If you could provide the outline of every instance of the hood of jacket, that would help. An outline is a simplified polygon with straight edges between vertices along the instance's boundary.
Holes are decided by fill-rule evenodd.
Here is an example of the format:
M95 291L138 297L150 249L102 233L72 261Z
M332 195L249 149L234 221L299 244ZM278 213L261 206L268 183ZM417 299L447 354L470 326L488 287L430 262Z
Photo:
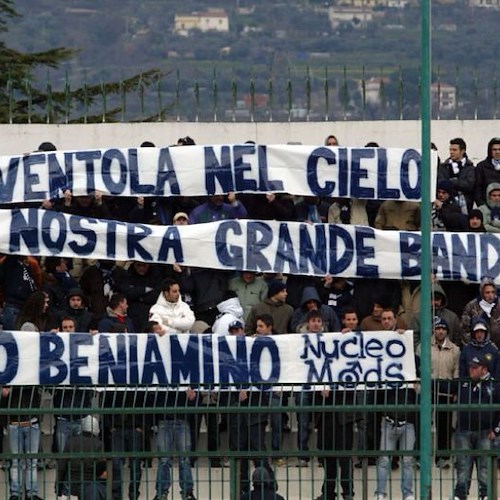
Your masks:
M442 309L446 308L447 304L447 296L444 290L440 284L438 283L440 282L434 282L432 286L432 293L441 295L443 299L443 302L441 308Z
M228 299L217 304L217 308L221 314L225 314L229 313L239 318L243 317L244 312L238 297L233 297Z
M308 286L303 289L302 295L301 306L303 309L308 301L313 300L317 302L318 304L318 309L322 303L317 290L314 286Z

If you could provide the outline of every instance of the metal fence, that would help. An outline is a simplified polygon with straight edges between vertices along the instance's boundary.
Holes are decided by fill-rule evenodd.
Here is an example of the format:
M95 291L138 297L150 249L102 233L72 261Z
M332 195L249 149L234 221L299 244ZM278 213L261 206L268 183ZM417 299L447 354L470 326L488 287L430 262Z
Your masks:
M199 499L244 499L242 492L257 487L256 498L318 499L372 498L377 490L377 470L383 462L387 469L386 498L402 499L402 476L409 473L413 497L419 498L419 457L418 434L431 431L435 437L432 474L432 498L453 498L457 482L456 463L466 457L482 465L485 488L480 494L497 499L497 450L493 439L490 446L457 450L452 446L439 447L442 432L454 430L457 412L473 412L476 418L471 424L470 432L478 431L482 415L497 415L500 409L495 405L461 405L453 401L433 405L433 430L418 426L418 400L411 397L411 385L398 400L393 400L394 386L380 384L377 389L331 387L327 393L324 385L306 391L299 387L282 386L271 391L250 389L219 392L218 387L204 387L187 397L186 387L24 387L2 392L0 417L5 428L0 476L0 497L31 498L34 493L47 500L63 497L68 490L76 497L116 499L191 498L188 493ZM414 421L416 444L393 451L381 451L385 426L396 433ZM478 483L474 472L470 486L470 498L479 498ZM449 426L443 426L442 414L450 417ZM170 478L165 476L168 466L174 466ZM34 477L39 481L37 491L32 488ZM22 490L11 489L18 483ZM102 498L94 493L102 489Z
M400 120L420 118L420 96L421 86L419 69L396 67L389 68L357 67L256 68L250 70L224 66L220 68L200 66L193 68L174 69L160 72L154 70L129 78L111 82L72 78L71 75L47 75L46 80L40 79L17 81L8 77L1 105L3 109L1 121L8 123L45 123L154 121L261 122L367 120ZM483 68L462 73L460 67L452 68L435 67L432 76L433 119L496 119L498 106L498 89L496 68Z

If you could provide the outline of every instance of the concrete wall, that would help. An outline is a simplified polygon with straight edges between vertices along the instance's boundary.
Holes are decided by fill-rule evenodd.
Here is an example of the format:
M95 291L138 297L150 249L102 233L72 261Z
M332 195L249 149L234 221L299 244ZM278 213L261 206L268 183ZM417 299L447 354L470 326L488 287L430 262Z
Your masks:
M138 146L145 140L153 141L158 147L176 143L178 138L189 135L199 144L240 143L250 139L263 144L275 144L291 142L299 142L305 144L322 144L327 135L332 134L337 136L342 146L361 146L370 141L375 141L385 147L420 147L420 121L343 121L339 122L240 123L189 123L183 122L53 125L34 124L30 125L0 125L0 155L20 154L35 150L42 141L51 141L60 149L64 150ZM485 157L487 143L491 137L500 136L500 124L493 120L485 121L471 121L445 120L432 122L432 140L437 145L441 159L447 158L448 140L454 137L462 137L467 142L469 155L475 163Z

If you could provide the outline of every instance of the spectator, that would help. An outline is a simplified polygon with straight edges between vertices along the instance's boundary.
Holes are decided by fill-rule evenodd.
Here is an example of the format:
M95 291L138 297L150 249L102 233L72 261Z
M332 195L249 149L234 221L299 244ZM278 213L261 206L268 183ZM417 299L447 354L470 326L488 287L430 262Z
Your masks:
M432 229L435 231L461 231L466 229L466 224L467 218L462 212L461 208L455 200L453 182L448 179L439 181L438 185L436 198L432 204Z
M40 267L37 261L31 258L22 256L8 255L1 260L0 267L0 284L3 288L4 301L2 317L3 330L14 330L16 325L17 319L22 307L33 292L40 288L41 284L41 272Z
M229 334L229 326L237 322L243 327L244 325L243 310L236 292L232 291L227 291L223 299L217 306L217 308L220 313L212 327L212 332L216 335L224 336Z
M473 164L467 156L466 149L466 142L461 138L455 138L450 141L449 152L450 156L438 167L437 182L448 179L452 181L458 203L463 213L466 214L473 208L475 181L475 169Z
M90 500L86 493L96 491L96 492L105 493L105 485L99 477L105 469L105 461L100 456L104 450L103 445L99 437L100 432L99 421L94 417L89 415L81 420L81 434L71 437L67 442L64 448L64 453L69 453L81 454L81 458L61 458L58 462L57 472L58 482L63 483L68 483L70 486L70 494L78 497L78 500ZM95 495L89 498L95 498Z
M437 381L444 380L451 380L458 377L460 352L459 347L448 339L448 325L445 319L437 317L435 321L433 334L431 338L431 377L434 382L433 400L436 405L449 405L453 402L448 391L443 391ZM437 451L446 452L451 449L451 439L453 428L452 417L454 412L447 410L442 410L438 407L435 416L436 441ZM435 462L437 467L445 469L450 468L449 455L435 455ZM420 357L420 344L417 349L417 353Z
M474 209L469 212L468 219L468 227L465 229L469 232L486 232L483 222L483 213L478 209Z
M416 202L395 200L386 200L379 207L375 221L375 228L382 230L418 231L420 228L420 204Z
M175 389L168 389L164 391L159 391L154 394L154 406L165 409L165 413L157 415L157 424L158 428L157 439L157 449L160 454L156 483L156 500L168 500L172 479L171 471L172 465L172 458L170 454L175 448L180 455L178 459L179 469L179 482L183 500L196 500L193 492L194 484L192 474L189 454L191 447L190 429L185 415L178 413L173 414L167 410L173 407L178 409L187 406L189 402L193 402L197 396L196 392L190 388L185 391L179 391Z
M321 289L322 302L333 309L337 316L340 317L345 309L352 306L354 289L354 283L342 277L334 277L330 275L326 275L323 282L324 283Z
M474 318L481 316L488 327L488 329L491 340L497 347L500 346L500 305L494 280L488 277L483 277L479 286L479 296L468 303L464 308L461 320L463 330L467 335L472 335L471 329L472 323Z
M490 233L500 233L500 183L493 183L488 185L486 192L486 202L479 207L479 209L483 215L483 225L486 231Z
M281 495L277 493L277 482L265 467L256 467L252 475L253 490L241 496L241 500L285 500Z
M374 300L372 314L368 316L361 321L360 328L363 331L375 331L386 330L382 323L382 316L383 312L387 309L385 300L381 298ZM395 328L398 330L402 330L406 329L406 326L400 317L396 317L396 323ZM389 309L393 311L390 307Z
M180 295L180 288L178 283L171 279L166 279L162 287L162 291L158 297L156 304L152 306L149 312L149 321L156 321L161 325L164 333L184 333L189 332L195 321L195 316L190 308L182 299Z
M339 143L336 136L334 135L328 135L325 139L325 140L324 144L327 146L339 146Z
M267 295L267 285L262 276L257 276L257 273L250 271L241 271L237 277L230 279L228 285L229 289L237 293L240 302L243 308L243 317L246 319L252 307L265 299Z
M486 190L491 183L500 183L500 138L494 137L489 141L487 149L487 156L483 161L479 162L475 168L475 180L474 199L477 206L483 205L488 200Z
M70 289L66 298L67 302L66 308L62 312L63 316L72 318L75 322L77 332L90 332L95 333L98 331L96 327L97 326L97 322L94 316L86 307L86 300L82 289L77 287Z
M496 409L485 411L480 409L497 407L500 403L500 386L493 379L490 372L488 359L480 354L471 358L468 362L468 380L465 382L456 380L454 384L449 383L459 405L464 407L457 412L457 429L455 437L455 450L464 452L456 455L456 469L457 479L454 490L455 499L465 500L469 493L474 462L476 466L479 494L480 500L486 500L488 491L488 456L479 454L474 456L473 450L487 451L491 449L494 442L500 434L500 412Z
M1 398L6 400L5 406L17 412L9 416L8 433L9 450L13 455L9 472L10 482L9 487L10 495L9 500L20 500L24 498L31 500L42 500L38 495L38 482L37 459L33 456L39 452L40 440L40 426L38 416L31 413L30 410L40 408L41 400L38 386L3 386L1 390ZM24 489L25 497L23 494L23 476L25 480Z
M249 334L255 332L256 321L256 317L262 314L268 314L273 318L274 328L277 334L286 333L290 332L290 322L293 312L292 307L286 303L287 292L287 288L285 283L279 280L273 280L268 285L268 289L267 298L262 302L253 306L247 319L245 331Z
M318 435L318 447L325 451L339 451L338 456L332 455L323 456L324 478L321 495L316 500L339 498L336 494L337 481L339 480L342 491L342 499L347 500L354 500L354 481L351 456L341 455L353 449L353 428L356 417L355 412L345 412L340 410L341 406L354 405L356 401L356 391L343 391L340 386L334 383L333 387L321 390L322 404L326 409L320 415ZM335 407L340 409L335 412ZM338 473L340 470L340 478Z
M498 373L499 367L498 359L499 355L497 346L490 340L489 329L487 323L482 316L478 316L472 319L470 340L462 349L459 360L459 377L464 378L468 376L468 366L470 361L474 358L480 356L488 361L489 372L493 374Z
M399 385L388 385L375 389L378 402L386 407L393 406L397 409L385 411L381 419L382 423L379 449L389 453L379 457L377 463L377 471L376 500L382 500L387 497L387 482L389 478L390 456L398 447L402 451L411 451L415 448L416 436L416 418L418 413L414 410L410 411L405 408L410 405L415 405L419 402L413 385L404 382ZM414 457L409 455L404 455L402 459L401 490L401 499L406 500L415 500L413 489L414 483Z
M109 305L106 310L107 314L99 321L98 326L99 332L110 332L113 326L117 324L125 326L127 332L133 332L135 331L133 323L127 315L128 305L126 297L122 294L117 293L112 296L109 302Z
M193 209L190 214L189 219L191 224L206 223L228 219L247 218L247 211L241 202L236 199L236 195L232 193L227 194L228 203L224 203L224 195L217 195L209 196L208 201Z
M307 330L307 316L309 311L313 310L317 310L320 312L324 330L330 332L336 332L340 331L340 322L336 313L331 307L322 304L317 289L314 287L307 287L303 288L301 307L295 310L290 321L290 330L293 332L301 332Z
M113 271L113 287L114 291L124 294L127 298L128 306L128 315L138 331L142 331L148 320L149 312L150 308L155 304L161 291L160 286L163 276L161 272L157 266L153 264L144 262L134 261L127 270L117 266Z
M49 330L57 331L58 325L58 321L53 315L49 313L49 299L46 293L42 291L35 291L28 298L18 316L16 324L16 330L26 330L26 325L31 324L35 326L35 331L42 332L51 331Z
M466 343L469 334L465 334L460 320L456 313L455 313L447 307L448 302L446 294L440 282L434 281L433 286L431 300L431 312L434 318L440 318L445 320L448 326L448 339L460 347ZM419 314L417 313L413 315L409 328L409 329L414 331L414 342L416 346L420 343L420 321Z

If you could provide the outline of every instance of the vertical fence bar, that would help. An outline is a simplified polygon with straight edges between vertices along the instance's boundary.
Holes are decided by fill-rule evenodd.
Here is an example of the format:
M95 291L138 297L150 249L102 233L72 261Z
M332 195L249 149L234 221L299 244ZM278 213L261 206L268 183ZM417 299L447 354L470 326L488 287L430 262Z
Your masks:
M311 105L311 82L310 69L311 68L307 67L306 72L306 121L308 122L310 121Z
M440 120L441 118L441 80L440 65L438 65L437 72L437 94L436 103L437 109L437 119Z
M365 71L365 67L363 64L362 71L361 87L362 101L362 117L363 121L366 120L366 80Z
M493 80L493 119L496 119L497 117L497 80L496 71L495 69L495 74Z
M107 111L107 99L106 86L104 81L101 81L101 87L102 107L102 123L106 123Z
M325 108L325 121L329 121L329 111L330 107L329 94L329 89L328 72L328 68L326 65L324 69L325 74L324 81L324 86Z
M250 81L250 119L252 123L255 121L255 84L253 74L253 69L252 69Z
M268 81L268 101L269 105L268 107L269 117L269 121L272 122L273 120L274 95L273 73L272 69L271 67L270 74Z
M49 124L51 123L52 107L53 106L52 99L52 89L51 85L50 76L48 72L47 73L46 94L46 123Z
M65 123L68 124L69 122L70 117L71 113L71 91L68 72L66 70L65 77L65 97L64 95L65 103Z
M474 120L478 120L478 85L477 68L478 67L474 66L473 73L473 90L474 102L473 106L474 112Z
M232 75L231 85L232 105L232 121L235 122L236 120L237 97L237 83L235 75L235 70L233 66Z
M159 74L156 82L157 90L157 106L158 110L157 117L157 121L160 122L163 120L163 113L162 92L162 76L163 75Z
M195 122L199 122L200 99L200 88L199 83L197 79L195 79L194 89L195 103Z
M213 121L217 123L217 119L218 97L218 93L217 76L216 69L214 66L213 71L212 83L213 105Z
M10 73L9 69L9 74L7 78L7 84L6 86L8 98L8 105L9 123L12 124L14 120L13 119L13 107L14 103L13 92L13 84Z
M125 122L125 117L127 105L127 98L125 86L122 78L119 85L120 87L121 107L121 122Z
M139 78L138 85L139 100L140 106L140 120L142 120L144 116L145 109L144 98L144 94L143 75L141 71Z
M87 78L87 74L85 70L84 77L83 93L84 113L84 123L88 123L89 103L88 93Z
M349 95L347 77L347 68L348 67L344 66L343 77L343 86L342 97L343 115L343 119L347 121L347 111L349 99Z
M287 91L287 96L288 118L289 123L292 119L292 108L293 104L292 97L292 90L291 71L289 66L288 69L288 75L286 91Z
M455 119L458 120L459 118L459 110L460 90L460 72L458 64L456 67L455 85L456 89L455 114Z
M33 103L32 94L32 89L30 77L28 77L25 81L25 91L27 98L27 111L28 123L31 124L32 122L32 107Z
M404 82L403 78L402 69L400 65L399 67L398 84L398 98L399 116L399 120L403 120L404 118Z
M380 82L379 93L381 109L382 116L382 120L386 120L386 105L387 107L386 98L385 88L384 75L384 71L383 66L381 67Z
M177 122L180 122L180 74L179 69L177 69L176 74L175 98L175 102L177 118L176 117Z
M421 77L422 81L421 104L422 115L421 126L422 174L421 211L422 215L421 222L422 251L421 256L421 275L422 289L421 304L419 316L422 331L431 332L431 271L432 267L431 240L431 184L430 180L431 160L430 148L431 140L431 41L430 19L431 15L430 0L422 0L421 7ZM420 499L425 500L430 499L432 494L432 438L430 430L432 426L431 385L431 355L430 336L424 335L421 340L420 414Z

